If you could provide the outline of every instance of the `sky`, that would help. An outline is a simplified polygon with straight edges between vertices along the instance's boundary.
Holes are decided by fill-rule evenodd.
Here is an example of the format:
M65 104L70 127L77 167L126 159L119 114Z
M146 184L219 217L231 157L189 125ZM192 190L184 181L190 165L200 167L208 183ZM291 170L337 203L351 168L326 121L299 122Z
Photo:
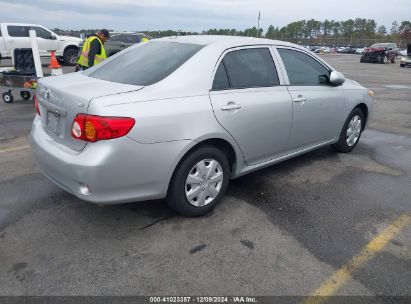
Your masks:
M257 25L258 12L261 11L260 27L266 30L270 24L281 27L293 21L305 19L314 19L322 21L326 19L343 20L359 17L373 19L380 25L385 25L389 31L393 20L402 21L411 19L411 13L410 0L392 0L388 1L372 0L249 0L160 0L153 1L145 0L20 0L8 1L0 0L0 22L18 22L39 24L51 28L72 29L74 30L104 28L121 31L130 30L165 30L200 31L212 28L226 28L242 30Z

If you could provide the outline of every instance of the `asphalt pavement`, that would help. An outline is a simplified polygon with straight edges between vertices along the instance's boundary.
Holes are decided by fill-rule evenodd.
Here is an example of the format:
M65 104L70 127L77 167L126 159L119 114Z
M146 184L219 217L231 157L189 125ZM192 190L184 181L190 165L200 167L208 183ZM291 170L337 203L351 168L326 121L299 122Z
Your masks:
M39 172L28 145L28 136L35 110L31 101L16 101L12 104L0 104L0 295L309 295L332 286L332 295L411 296L411 172L411 68L400 68L398 64L361 64L357 55L323 55L324 59L350 78L375 91L374 114L356 149L350 154L338 154L326 147L232 181L226 196L213 212L203 217L191 219L176 214L161 200L102 207L84 202L56 187Z

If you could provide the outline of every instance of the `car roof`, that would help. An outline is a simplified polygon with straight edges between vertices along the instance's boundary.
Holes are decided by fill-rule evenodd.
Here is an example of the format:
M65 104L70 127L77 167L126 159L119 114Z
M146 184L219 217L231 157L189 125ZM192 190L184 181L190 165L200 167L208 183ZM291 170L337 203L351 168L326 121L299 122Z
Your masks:
M299 48L304 49L304 48L298 45L287 42L276 40L267 39L250 37L236 36L214 35L192 35L188 36L174 36L156 39L156 41L163 41L183 43L187 43L203 45L216 45L228 48L240 46L253 45L273 45L290 46Z
M35 26L44 27L42 26L37 24L23 23L11 23L10 23L5 22L0 24L3 24L13 26Z

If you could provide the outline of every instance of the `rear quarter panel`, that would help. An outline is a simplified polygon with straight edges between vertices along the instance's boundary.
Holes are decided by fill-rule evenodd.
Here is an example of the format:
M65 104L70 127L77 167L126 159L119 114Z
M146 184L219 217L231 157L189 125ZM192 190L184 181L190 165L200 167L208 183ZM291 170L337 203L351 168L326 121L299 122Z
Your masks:
M210 134L218 135L224 138L231 139L220 125L215 119L208 95L175 98L155 100L127 102L136 98L139 92L132 92L111 96L92 99L88 110L89 114L133 117L136 121L135 126L127 136L141 143L154 143L179 140L201 140L205 135ZM125 103L117 104L107 104L107 99L113 99L122 98Z
M131 117L135 119L135 125L127 136L136 141L143 144L151 144L176 141L184 141L188 144L181 151L174 163L174 168L183 156L193 147L197 144L208 139L222 139L229 142L235 151L237 163L236 170L245 165L244 159L241 150L235 141L221 126L215 118L208 94L202 95L174 98L143 101L140 99L145 95L138 92L130 92L116 95L97 98L93 99L89 106L88 113L96 115ZM119 103L120 98L125 103ZM127 100L135 100L132 102L127 102Z

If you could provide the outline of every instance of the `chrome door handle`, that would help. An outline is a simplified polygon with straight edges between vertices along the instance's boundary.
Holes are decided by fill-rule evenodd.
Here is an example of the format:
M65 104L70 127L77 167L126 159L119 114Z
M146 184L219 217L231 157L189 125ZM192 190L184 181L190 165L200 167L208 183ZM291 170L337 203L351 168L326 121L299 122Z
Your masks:
M292 100L295 102L303 102L307 101L307 98L306 98L301 95L300 95L296 98Z
M225 111L236 110L237 110L241 108L241 105L233 103L234 102L229 102L229 103L221 108L221 110Z

